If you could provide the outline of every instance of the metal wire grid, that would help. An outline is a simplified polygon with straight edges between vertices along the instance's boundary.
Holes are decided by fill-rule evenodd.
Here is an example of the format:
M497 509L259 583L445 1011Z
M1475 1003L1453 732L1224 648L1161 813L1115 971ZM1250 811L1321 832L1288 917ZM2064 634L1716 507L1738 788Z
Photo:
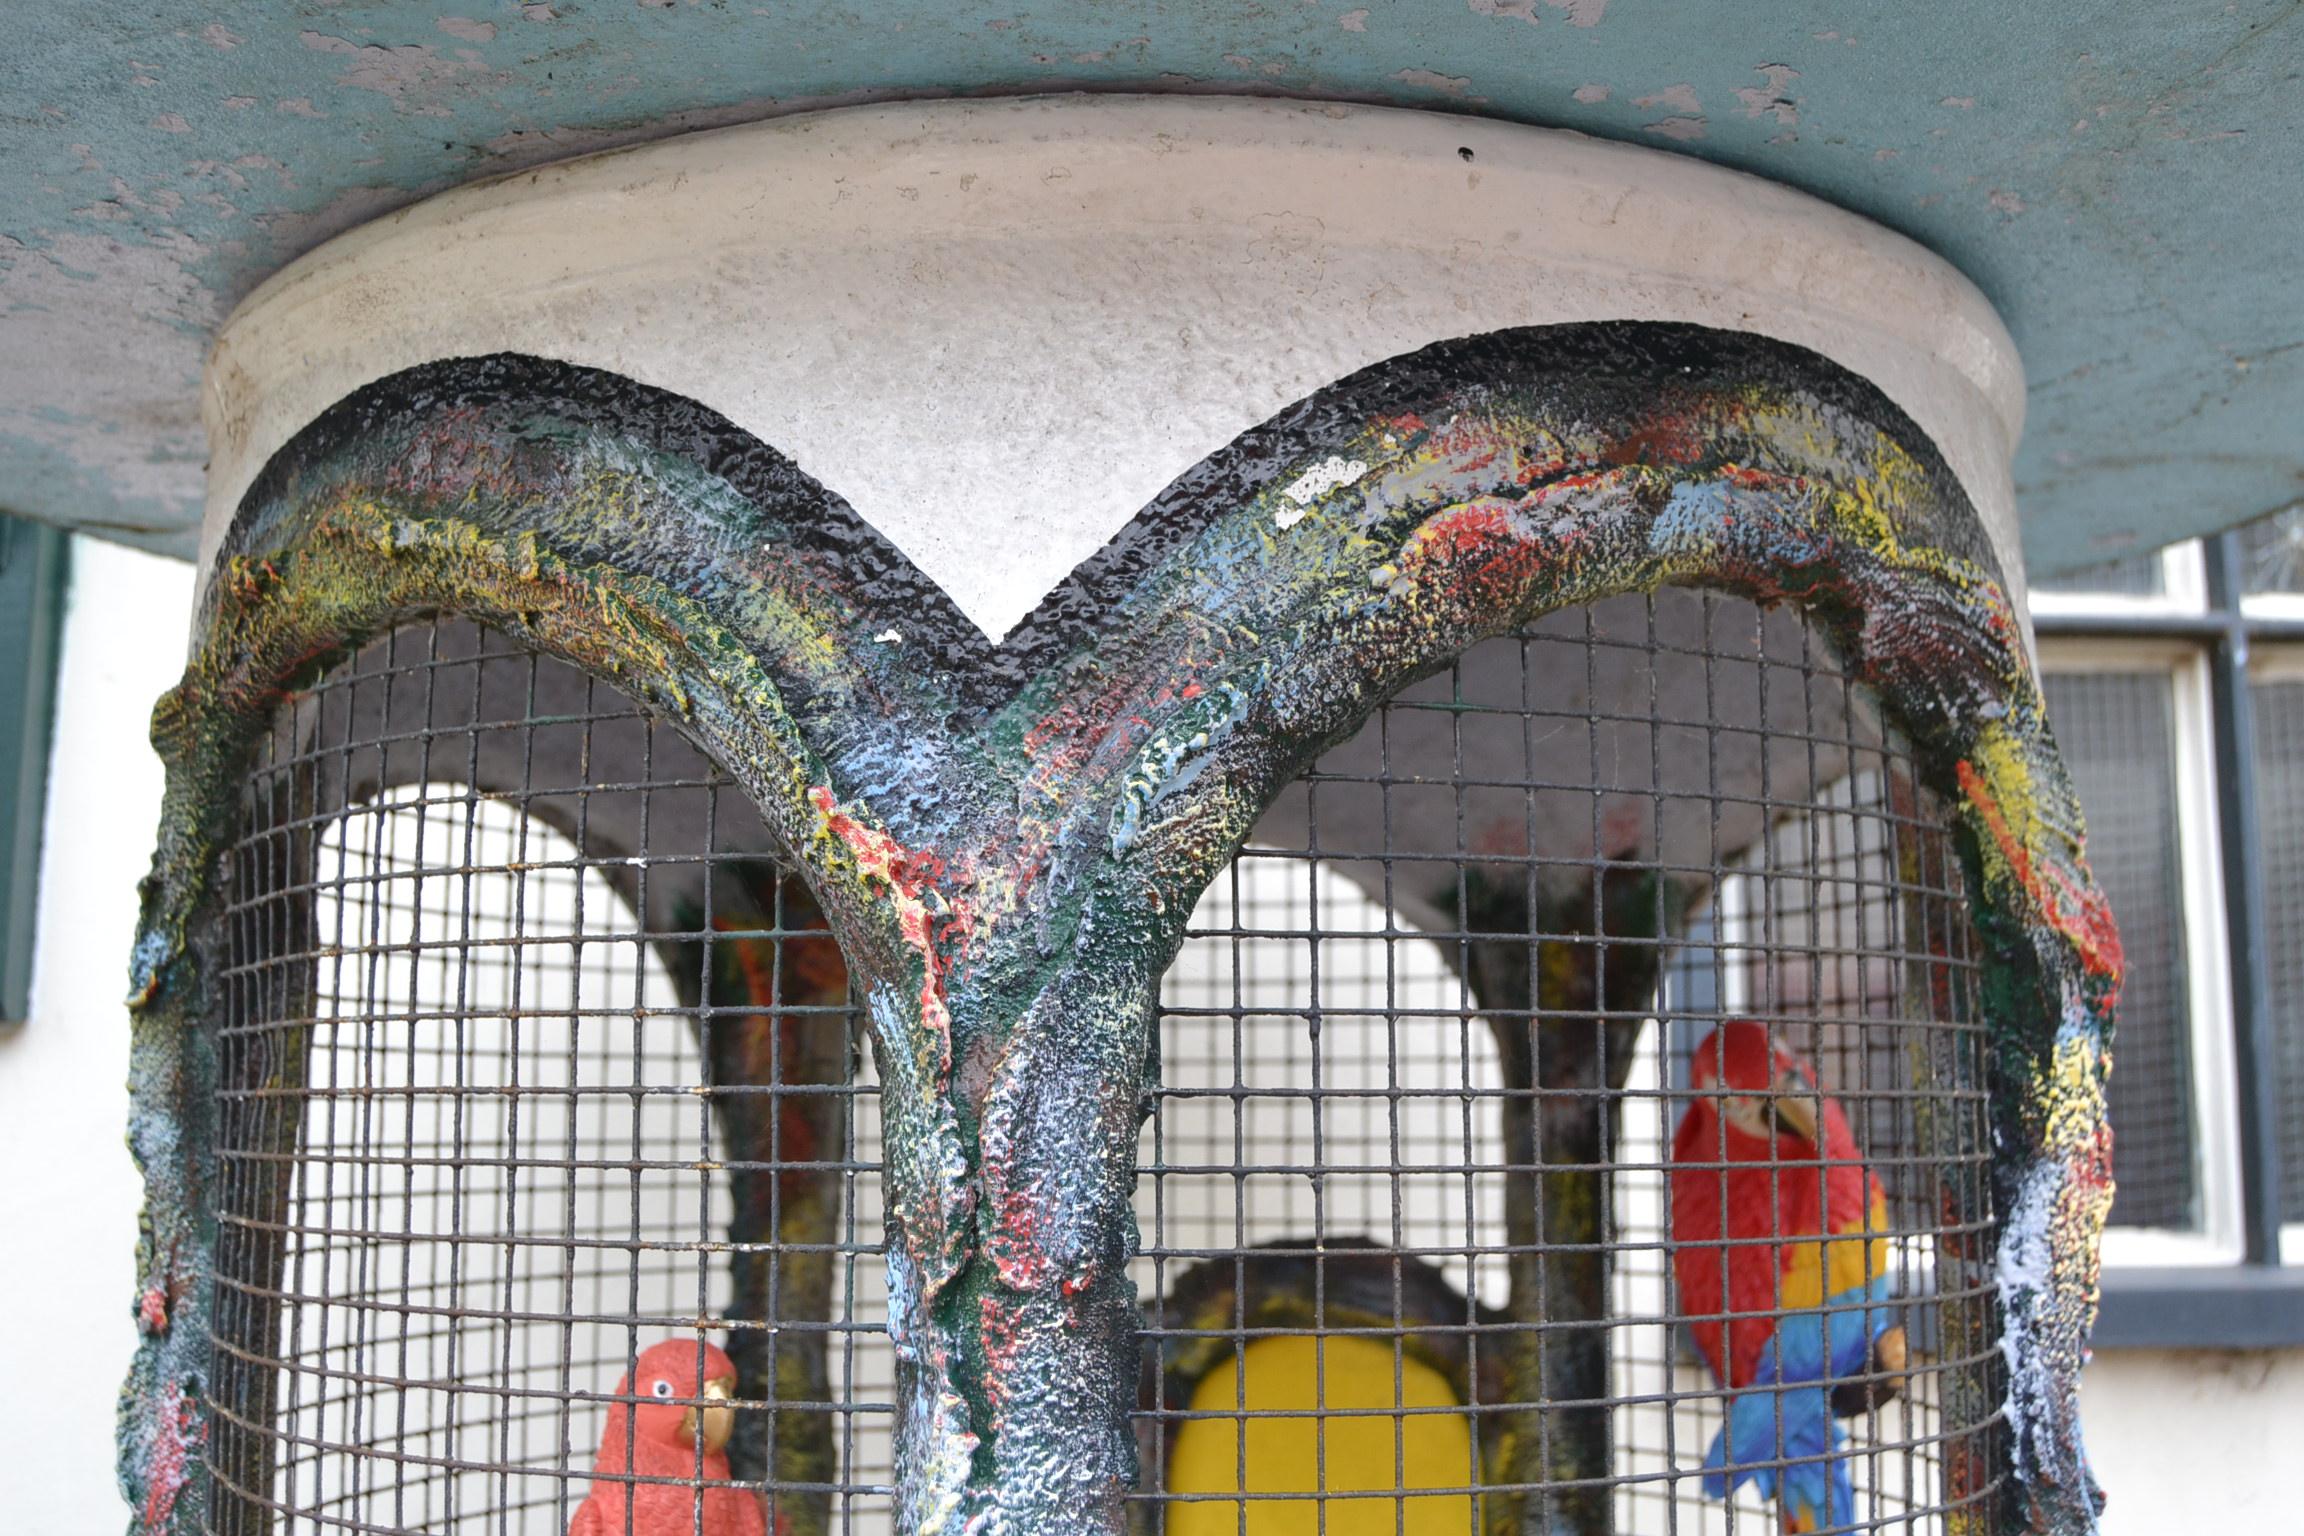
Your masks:
M794 904L743 796L682 741L608 688L467 625L442 621L395 631L281 709L248 781L222 928L220 1199L212 1530L229 1533L325 1531L564 1532L593 1484L611 1401L636 1355L661 1339L709 1339L743 1360L734 1469L808 1529L886 1529L893 1370L885 1344L875 1091L835 946Z
M1628 1532L1775 1532L1778 1516L1747 1487L1726 1504L1703 1496L1698 1473L1726 1400L1690 1347L1685 1323L1722 1305L1674 1295L1666 1183L1691 1046L1723 1018L1757 1018L1811 1059L1887 1192L1886 1252L1912 1354L1901 1397L1864 1406L1846 1424L1856 1507L1829 1511L1832 1529L1934 1531L1995 1498L1998 1385L1984 1073L1965 892L1936 806L1915 792L1908 752L1800 624L1724 598L1673 592L1565 615L1482 647L1400 698L1306 777L1202 903L1163 994L1161 1086L1140 1152L1138 1287L1146 1309L1138 1528L1169 1532L1475 1532L1505 1527Z
M2270 976L2269 1003L2275 1011L2280 1114L2277 1130L2284 1221L2304 1221L2304 681L2280 677L2251 683L2257 724L2255 768L2267 904L2265 915Z
M2031 582L2035 590L2050 592L2137 597L2159 596L2165 591L2163 565L2159 551L2155 550L2052 574L2035 576Z
M2141 670L2049 673L2043 684L2053 725L2082 802L2089 809L2090 861L2118 918L2127 966L2120 997L2119 1070L2106 1093L2118 1193L2109 1218L2114 1225L2189 1229L2200 1223L2186 935L2174 752L2174 683L2166 668Z
M1938 1529L1949 1505L1990 1499L1994 1348L1982 1104L1959 882L1901 753L1803 630L1726 600L1680 595L1563 618L1477 652L1402 699L1307 778L1203 904L1164 994L1165 1087L1144 1144L1145 1523L1170 1529L1473 1529L1516 1494L1584 1504L1580 1530L1773 1530L1748 1496L1724 1507L1698 1497L1695 1470L1722 1403L1680 1337L1663 1226L1664 1159L1690 1034L1729 1012L1770 1019L1813 1056L1891 1194L1890 1240L1916 1352L1903 1400L1868 1407L1853 1425L1858 1529ZM806 1250L776 1230L725 1243L744 1170L840 1186L827 1323L770 1299L770 1352L816 1329L831 1360L821 1397L769 1396L750 1367L737 1473L831 1530L886 1530L891 1359L881 1319L874 1094L849 1004L811 1009L784 996L787 951L822 938L783 909L735 919L713 908L723 873L761 884L757 828L717 774L610 691L455 624L394 634L286 709L250 782L227 925L220 1339L217 1530L562 1530L588 1483L608 1394L639 1348L709 1322L760 1339L711 1245L758 1262L737 1290L771 1289ZM1531 1162L1507 1151L1504 1122L1515 1103L1541 1122L1586 1105L1605 1134L1600 1316L1579 1326L1514 1303ZM1308 1429L1314 1457L1349 1422L1378 1424L1385 1444L1311 1502L1176 1493L1170 1459L1196 1424L1233 1436L1242 1420ZM1560 1010L1472 991L1510 953L1588 973L1634 1039L1598 1067L1618 1091L1512 1087L1500 1043L1518 1034L1541 1063ZM1518 1337L1605 1340L1584 1398L1533 1405L1484 1386L1470 1410L1402 1389L1425 1358L1491 1377ZM1244 1416L1236 1380L1250 1341L1311 1340L1315 1372L1362 1340L1389 1362L1360 1402L1326 1379L1323 1412ZM836 1027L845 1070L831 1086L712 1068L697 1036L764 1015ZM830 1092L848 1107L837 1158L727 1145L732 1104ZM1482 1443L1515 1424L1576 1441L1600 1415L1602 1455L1535 1481L1496 1475ZM1396 1498L1406 1435L1451 1416L1463 1425L1462 1473L1435 1494ZM1197 1406L1162 1363L1191 1351L1231 1366L1234 1402ZM1266 1283L1309 1282L1309 1305L1286 1326L1249 1326L1241 1297ZM836 1421L837 1458L811 1480L776 1458L811 1422ZM728 1004L712 980L749 957L778 994ZM1229 1275L1231 1316L1192 1318ZM1645 903L1649 938L1620 930Z

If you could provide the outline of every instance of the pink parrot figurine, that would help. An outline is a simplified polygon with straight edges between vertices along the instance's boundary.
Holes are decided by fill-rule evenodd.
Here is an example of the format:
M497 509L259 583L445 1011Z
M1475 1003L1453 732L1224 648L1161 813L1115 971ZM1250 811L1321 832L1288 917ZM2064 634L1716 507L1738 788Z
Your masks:
M570 1523L571 1536L768 1536L760 1502L753 1489L729 1485L731 1471L725 1449L734 1426L735 1369L724 1351L691 1338L658 1342L640 1355L633 1372L617 1388L618 1397L638 1400L611 1404L595 1465L592 1489Z

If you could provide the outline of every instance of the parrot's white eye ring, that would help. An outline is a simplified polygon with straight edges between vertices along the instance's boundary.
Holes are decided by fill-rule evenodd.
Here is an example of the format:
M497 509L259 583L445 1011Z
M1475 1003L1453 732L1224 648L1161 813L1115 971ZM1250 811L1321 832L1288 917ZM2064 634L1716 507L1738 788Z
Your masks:
M659 1399L669 1399L674 1395L672 1384L667 1380L659 1379L654 1382L651 1389L654 1396Z

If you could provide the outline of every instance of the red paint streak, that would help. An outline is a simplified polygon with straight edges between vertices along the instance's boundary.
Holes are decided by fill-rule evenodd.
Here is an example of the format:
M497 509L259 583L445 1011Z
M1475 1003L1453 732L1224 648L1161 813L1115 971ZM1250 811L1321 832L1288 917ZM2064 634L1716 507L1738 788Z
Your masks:
M1479 498L1435 515L1417 533L1417 549L1426 556L1452 560L1487 552L1500 543L1518 543L1512 504L1498 499Z
M187 1477L193 1454L204 1434L191 1405L185 1400L180 1386L171 1380L162 1387L148 1466L148 1491L141 1519L146 1532L162 1532L169 1522L178 1497Z
M1509 589L1527 581L1542 565L1543 553L1523 536L1517 504L1499 498L1480 498L1441 512L1426 522L1403 549L1400 562L1404 574L1418 574L1425 568L1439 566L1452 582Z
M998 1228L1000 1239L994 1251L995 1267L1003 1284L1020 1291L1034 1291L1044 1284L1053 1265L1039 1240L1041 1213L1033 1192L1016 1184L1011 1177L1012 1169L1001 1169L1003 1189L998 1205Z
M1008 1384L1019 1380L1029 1351L1030 1341L1023 1326L1025 1306L1012 1304L993 1294L987 1294L979 1304L979 1325L986 1366L985 1385L997 1409L1003 1408L1011 1390Z
M2003 589L1997 583L1986 585L1982 593L1986 627L2003 651L2011 655L2023 655L2024 648L2020 627L2006 601Z
M949 1040L950 1016L943 995L944 962L938 945L967 933L972 915L966 902L947 903L941 924L925 897L944 876L943 862L932 853L907 849L886 833L864 825L840 807L829 787L817 786L808 790L809 801L824 819L825 831L845 845L864 879L885 886L893 895L902 939L923 961L923 976L918 1000L922 1023L939 1039Z
M1721 478L1741 489L1756 491L1769 491L1785 485L1785 477L1744 466L1731 464L1723 467L1719 472Z
M2124 969L2124 956L2109 904L2100 889L2083 894L2070 874L2056 865L2036 869L2028 847L2009 822L1981 773L1965 758L1957 764L1956 773L1964 795L1976 809L2026 894L2076 949L2086 969L2117 987Z
M1696 421L1676 415L1662 414L1637 428L1607 450L1605 459L1614 466L1640 463L1686 465L1699 461L1706 453L1706 437Z
M2074 1188L2085 1196L2099 1196L2109 1193L2113 1187L2112 1168L2115 1133L2107 1121L2100 1126L2089 1142L2088 1156L2075 1160L2072 1176Z
M1035 721L1022 737L1022 745L1028 757L1039 758L1054 743L1060 740L1077 741L1082 731L1077 709L1071 705L1065 705ZM1081 750L1075 745L1067 755L1077 755Z
M147 1334L157 1334L165 1331L168 1325L167 1294L161 1286L156 1283L147 1288L141 1297L138 1313L139 1321Z

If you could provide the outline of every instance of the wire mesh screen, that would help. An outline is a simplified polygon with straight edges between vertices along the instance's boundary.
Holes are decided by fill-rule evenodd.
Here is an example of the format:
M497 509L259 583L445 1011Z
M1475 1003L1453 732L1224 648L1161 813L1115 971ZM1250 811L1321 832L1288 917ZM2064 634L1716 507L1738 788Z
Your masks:
M838 952L740 794L682 740L610 689L465 623L406 627L370 646L281 709L247 782L223 925L220 1148L214 1528L223 1532L383 1531L564 1533L590 1500L602 1531L690 1529L689 1511L742 1498L794 1531L886 1529L892 1379L883 1323L875 1092Z
M2292 507L2237 529L2243 555L2245 592L2249 595L2292 595L2304 593L2304 508Z
M2196 1228L2200 1212L2191 1046L2192 1015L2182 886L2183 856L2174 747L2175 678L2164 668L2129 671L2051 672L2042 679L2052 721L2089 821L2091 863L2119 920L2126 965L2120 1001L2120 1072L2113 1074L2106 1095L2118 1192L2109 1217L2112 1224L2170 1229Z
M2304 679L2284 674L2252 682L2257 725L2255 765L2267 901L2266 922L2270 986L2268 1002L2275 1011L2280 1115L2277 1130L2284 1221L2304 1223ZM2280 659L2291 668L2297 660L2291 652Z
M1397 699L1290 790L1201 905L1164 990L1159 1088L1140 1152L1138 1280L1145 1315L1137 1528L1180 1533L1940 1531L1991 1513L1999 1391L1984 1070L1966 900L1938 806L1917 790L1907 749L1798 620L1723 597L1672 591L1562 615L1478 648Z
M2057 573L2033 576L2032 584L2036 591L2097 595L2110 594L2129 597L2160 596L2165 590L2164 569L2160 553L2156 550Z
M1161 994L1159 1085L1140 1149L1140 1530L1199 1532L1777 1531L1799 1497L1814 1529L1937 1531L1995 1499L1998 1380L1982 1053L1962 881L1904 746L1797 620L1710 595L1672 592L1565 615L1479 648L1393 702L1286 793L1199 907ZM609 689L466 624L433 622L386 636L284 707L248 780L222 927L220 1210L215 1528L223 1532L745 1530L714 1515L741 1499L776 1533L889 1531L893 1360L884 1325L875 1084L838 952L741 795L682 740Z

